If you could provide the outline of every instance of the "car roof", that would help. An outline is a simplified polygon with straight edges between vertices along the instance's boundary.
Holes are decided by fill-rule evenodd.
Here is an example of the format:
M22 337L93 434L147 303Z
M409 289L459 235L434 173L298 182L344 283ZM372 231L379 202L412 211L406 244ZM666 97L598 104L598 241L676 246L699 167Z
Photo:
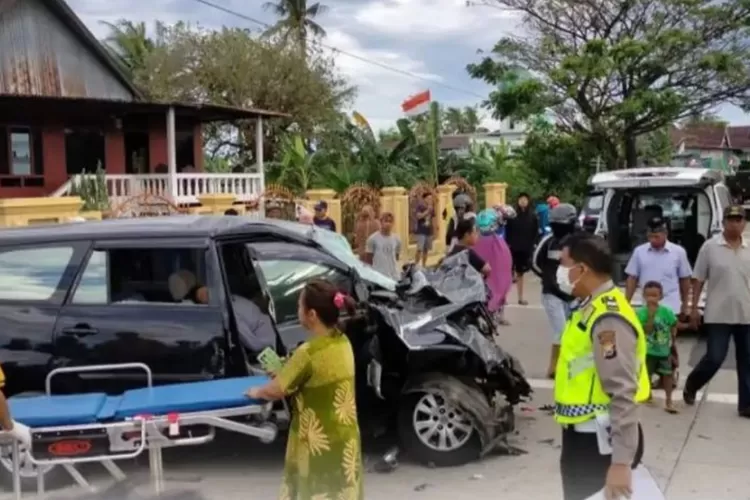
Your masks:
M312 241L311 237L307 236L310 226L276 219L255 219L243 216L173 215L171 216L108 219L100 221L90 221L26 226L19 228L9 228L0 230L0 245L24 243L87 240L125 239L134 238L216 237L241 233L267 233L298 240L300 239Z
M660 166L660 167L649 167L626 169L603 172L595 174L590 178L588 184L594 187L607 187L621 184L625 185L630 181L636 181L640 179L652 179L661 178L660 184L667 185L671 183L678 185L699 184L703 182L716 183L721 182L724 178L723 172L704 168Z

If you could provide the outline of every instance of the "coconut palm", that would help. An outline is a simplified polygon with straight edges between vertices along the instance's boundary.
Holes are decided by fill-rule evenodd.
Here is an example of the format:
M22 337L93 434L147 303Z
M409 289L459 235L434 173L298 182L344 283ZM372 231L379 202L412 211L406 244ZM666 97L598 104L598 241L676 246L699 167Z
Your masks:
M144 68L146 60L149 55L154 49L156 45L152 39L148 37L146 23L142 22L136 23L125 19L121 19L113 23L101 22L110 29L110 33L104 40L105 45L123 64L131 73ZM162 26L157 22L157 32Z
M477 111L477 107L470 107L468 106L464 108L462 115L463 115L463 124L465 128L466 133L476 133L480 126L480 118Z
M291 40L295 42L303 53L307 53L308 38L323 37L327 34L322 26L316 22L315 18L327 11L327 7L318 2L308 6L308 0L276 0L276 1L264 3L264 8L272 11L280 19L266 31L265 35L279 35L284 43Z

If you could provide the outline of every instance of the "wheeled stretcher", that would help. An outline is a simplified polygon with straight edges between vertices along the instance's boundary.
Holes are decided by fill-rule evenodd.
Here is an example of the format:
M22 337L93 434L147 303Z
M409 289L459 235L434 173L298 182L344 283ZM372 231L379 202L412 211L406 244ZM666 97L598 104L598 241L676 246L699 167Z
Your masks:
M89 484L76 468L76 464L91 462L101 463L117 481L125 479L125 475L114 461L135 458L148 449L152 485L158 493L164 490L162 449L167 447L199 445L212 441L218 428L256 437L267 444L277 438L277 426L269 421L272 410L271 403L249 399L244 395L249 388L266 384L266 376L256 376L158 386L153 387L151 370L144 363L62 368L51 371L46 380L46 396L11 398L9 404L13 419L31 428L31 447L26 451L7 433L0 433L0 438L10 450L13 469L13 486L15 498L20 499L22 494L20 464L22 460L27 460L40 468L61 465L80 486L89 488ZM51 395L52 377L65 373L106 372L135 369L145 371L147 387L128 391L119 396L109 396L103 393L67 395ZM44 494L44 474L37 474L37 494Z

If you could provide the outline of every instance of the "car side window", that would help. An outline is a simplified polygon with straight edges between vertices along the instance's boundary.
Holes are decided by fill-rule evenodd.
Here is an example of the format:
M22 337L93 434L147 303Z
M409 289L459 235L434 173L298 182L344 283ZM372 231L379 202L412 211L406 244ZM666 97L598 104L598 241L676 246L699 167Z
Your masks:
M307 282L316 279L322 279L332 282L343 290L351 289L349 276L337 269L323 264L300 260L288 259L271 260L262 258L258 263L263 273L269 292L274 304L277 323L293 322L297 320L298 299L304 286Z
M728 206L732 204L731 196L727 187L721 184L717 184L715 187L715 192L717 196L719 204L719 208L722 212Z
M92 252L73 295L71 303L79 305L128 304L158 304L207 305L209 300L205 276L205 249L179 248L159 249L122 249L97 250Z
M34 247L18 247L0 250L0 301L50 301L58 290L61 281L70 264L75 251L74 246L64 246Z

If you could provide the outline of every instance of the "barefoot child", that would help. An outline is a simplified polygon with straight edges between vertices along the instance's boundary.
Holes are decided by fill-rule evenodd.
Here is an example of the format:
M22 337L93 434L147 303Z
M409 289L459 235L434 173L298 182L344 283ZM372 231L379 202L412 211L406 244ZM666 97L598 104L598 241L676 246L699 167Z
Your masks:
M677 318L671 309L659 303L663 296L663 290L660 282L650 281L643 286L643 298L645 305L637 310L637 314L646 335L647 343L647 365L650 376L658 375L666 396L665 410L670 413L678 413L672 401L672 393L674 388L672 350L675 339L677 326Z

